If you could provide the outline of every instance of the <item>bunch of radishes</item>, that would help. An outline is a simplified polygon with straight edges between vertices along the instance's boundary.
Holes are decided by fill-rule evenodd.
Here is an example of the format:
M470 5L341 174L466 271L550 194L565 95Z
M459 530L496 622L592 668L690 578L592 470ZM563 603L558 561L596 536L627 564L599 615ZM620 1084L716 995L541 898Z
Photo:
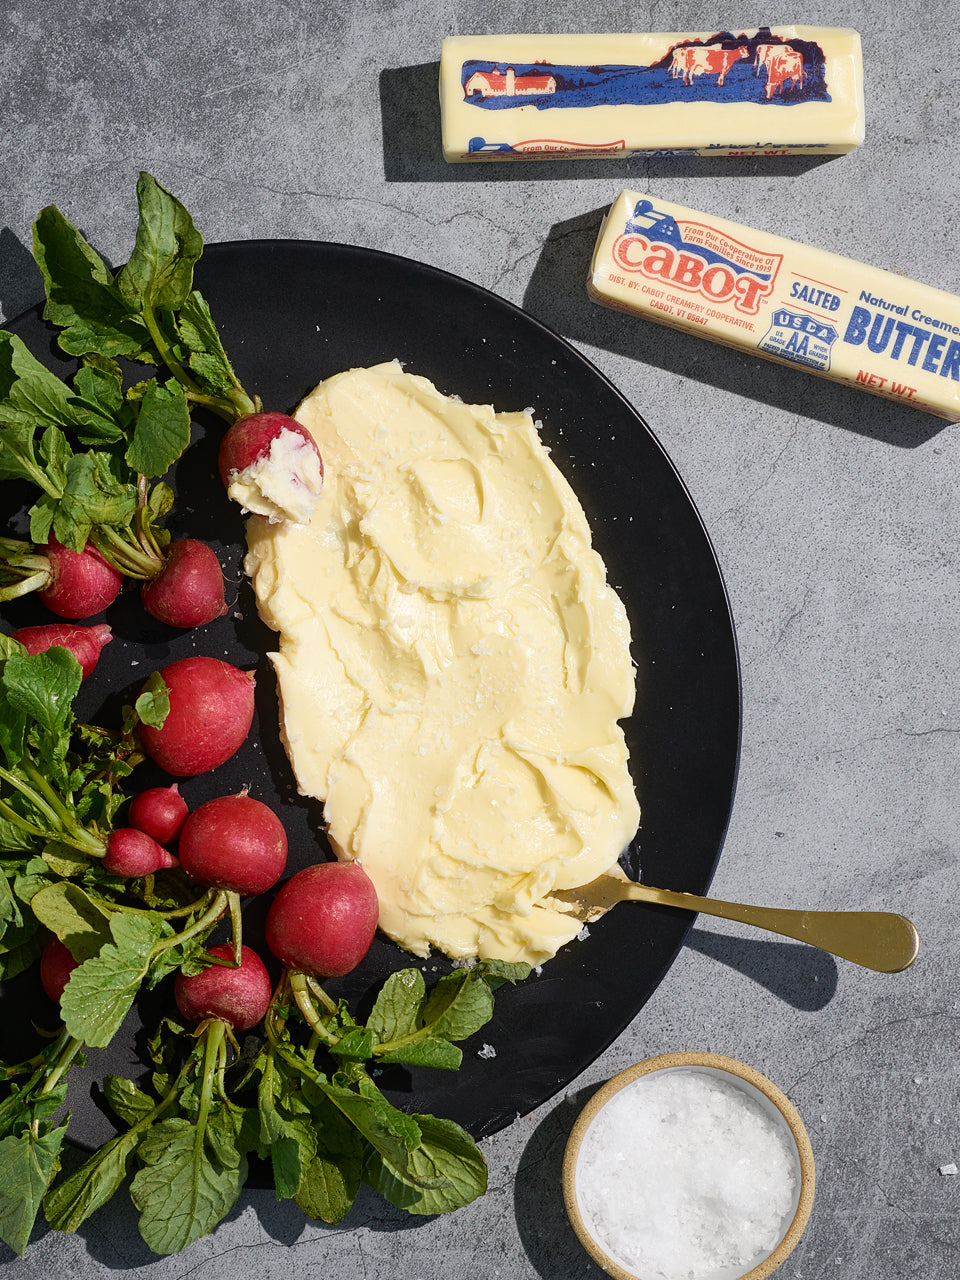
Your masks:
M205 625L227 613L223 576L218 557L209 545L191 537L174 540L162 552L154 540L137 555L120 542L115 548L105 541L100 547L91 539L79 552L64 546L52 532L45 544L27 558L34 575L29 579L48 608L59 617L74 620L88 618L103 611L116 600L126 576L141 579L141 597L148 614L177 629ZM322 463L310 436L293 420L279 414L255 414L234 423L225 435L220 452L221 475L227 489L239 473L253 473L262 468L272 449L291 439L297 448L286 453L293 483L300 484L305 461L312 450L313 466L322 483Z
M281 822L266 805L243 792L209 800L189 814L176 785L144 791L131 803L129 820L143 825L120 829L123 839L103 863L118 875L141 876L158 869L140 849L160 848L170 866L176 862L192 881L226 895L255 896L272 890L286 867L287 839ZM326 862L307 867L290 878L275 896L266 919L266 944L289 974L323 978L344 975L356 967L368 952L377 928L378 902L374 885L358 863ZM221 1020L235 1030L248 1030L263 1020L273 992L262 958L235 935L234 941L207 948L212 964L195 975L178 974L174 990L177 1006L188 1021ZM58 1003L71 973L79 963L56 936L47 943L40 962L40 978L47 995ZM179 839L176 859L158 844L160 836Z
M241 949L239 899L266 894L278 883L286 867L288 847L284 826L270 807L244 791L210 799L191 812L176 783L148 788L131 799L125 826L115 828L107 839L102 868L124 878L140 878L178 865L189 881L217 893L208 915L229 910L234 923L233 957L242 970L249 948ZM342 976L360 963L372 943L378 920L378 900L373 884L358 863L317 863L295 874L277 894L266 919L266 945L287 969L320 977ZM216 768L234 754L249 733L254 713L255 676L219 659L199 655L170 663L160 671L170 706L161 728L140 725L140 736L145 750L165 771L177 777L193 776ZM220 991L234 993L240 978L222 975L223 965L215 965L192 978L182 977L176 988L186 1017L191 999L216 1000ZM71 970L66 949L52 943L45 964L54 976L43 986L57 999Z
M63 546L52 533L37 555L45 576L38 590L39 597L51 611L60 617L73 620L87 618L103 611L116 600L126 576L136 576L142 579L141 596L145 609L156 619L176 628L188 628L209 623L227 612L223 576L218 557L209 545L192 538L179 539L170 543L161 559L153 559L150 574L143 570L126 575L91 542L79 552Z
M176 1004L187 1020L221 1022L236 1030L248 1030L264 1018L273 992L262 958L241 942L240 899L270 892L285 872L288 849L285 831L274 811L245 791L206 801L191 812L176 783L144 789L129 804L126 824L109 833L100 866L115 876L137 880L174 867L211 896L202 913L205 922L230 912L233 942L207 948L210 964L197 974L179 973L175 985ZM295 874L276 895L266 918L266 942L295 991L299 981L346 974L360 962L373 942L379 911L375 888L358 863L317 863ZM213 657L194 656L171 663L159 671L170 707L160 727L141 722L138 732L144 751L169 775L182 779L210 771L226 761L246 739L254 717L254 675ZM273 519L307 520L322 487L323 463L312 437L293 419L278 413L258 413L235 422L224 435L219 454L219 472L230 496ZM214 552L203 544L186 538L169 545L162 571L141 586L143 602L152 615L174 626L202 625L225 612L222 572ZM78 555L51 538L45 549L49 578L38 594L61 618L78 619L103 610L116 598L124 578L91 543ZM72 651L87 678L112 634L109 626L65 622L21 629L13 634L32 654L58 644ZM58 1002L78 962L56 936L43 953L40 969L44 990Z
M253 503L253 508L273 519L307 520L323 485L323 462L312 436L293 418L278 412L261 412L238 419L225 433L217 456L220 478L231 497ZM205 624L227 612L218 558L209 546L193 539L182 539L169 544L161 570L140 587L146 610L160 620L178 628ZM51 558L51 582L40 594L57 614L75 618L89 616L110 604L120 589L122 578L102 556L88 545L83 555L65 551L53 539L46 552ZM86 612L65 612L82 606Z
M262 412L239 419L226 431L219 450L218 466L222 482L231 496L252 501L272 519L306 520L323 486L323 460L311 436L296 420L282 413ZM80 553L65 547L52 534L35 558L38 565L38 595L54 614L69 621L20 628L12 634L32 654L58 645L68 649L81 665L84 680L92 673L103 647L113 638L109 624L79 626L76 622L101 612L116 601L125 576L89 541ZM222 571L216 554L209 545L186 537L170 543L157 573L142 583L141 596L148 613L172 627L188 628L209 623L227 612ZM184 768L167 770L185 775L214 766L194 767L193 761ZM165 737L176 737L172 726Z
M119 876L140 877L178 864L193 882L231 894L249 896L266 892L276 884L286 867L287 841L283 826L271 809L245 792L209 800L191 814L176 782L168 787L154 787L135 795L128 809L128 826L115 828L108 839L103 868ZM239 749L249 733L254 713L255 675L220 659L199 655L172 662L159 671L170 706L160 728L141 723L139 733L144 750L166 772L181 779L209 772L225 762ZM177 840L176 857L167 849Z
M323 485L323 462L312 436L294 419L282 413L266 412L244 416L229 427L221 443L217 460L221 479L230 496L248 502L271 519L307 520ZM172 627L189 628L209 623L227 612L223 575L217 555L210 546L191 537L172 541L164 552L125 567L127 575L142 578L141 596L145 609L154 617ZM90 540L79 553L63 545L52 533L45 544L28 557L35 575L29 579L48 608L59 617L71 620L85 619L105 610L115 601L124 583L125 571Z
M111 831L100 866L117 877L140 878L177 865L191 882L212 892L205 920L230 912L234 929L233 942L209 949L214 965L191 977L180 974L174 988L179 1008L189 1020L217 1018L240 1030L260 1022L271 997L261 959L239 938L239 899L272 891L287 866L287 834L272 808L244 791L207 800L191 812L176 782L139 791L128 806L127 825ZM346 974L364 959L376 931L380 906L370 879L358 863L321 863L300 871L279 889L266 917L266 944L288 972L328 978ZM173 776L185 777L213 769L233 755L250 730L253 714L253 675L216 658L198 657L179 660L161 670L171 707L161 728L140 727L144 747ZM48 996L58 1001L77 962L60 940L52 938L41 961L41 979Z
M374 885L358 863L329 862L313 865L295 874L283 885L271 904L266 920L266 942L270 951L292 977L326 978L344 975L357 966L370 948L377 927L378 903ZM265 1018L273 993L261 956L246 945L242 946L238 965L229 965L235 954L233 945L223 944L207 949L214 963L195 976L177 975L174 998L181 1013L188 1021L220 1020L235 1030L249 1030Z
M275 412L262 412L239 419L226 432L220 446L218 464L220 476L229 496L247 509L265 516L272 522L288 521L303 523L308 521L322 490L324 471L322 458L314 440L302 425L287 415Z

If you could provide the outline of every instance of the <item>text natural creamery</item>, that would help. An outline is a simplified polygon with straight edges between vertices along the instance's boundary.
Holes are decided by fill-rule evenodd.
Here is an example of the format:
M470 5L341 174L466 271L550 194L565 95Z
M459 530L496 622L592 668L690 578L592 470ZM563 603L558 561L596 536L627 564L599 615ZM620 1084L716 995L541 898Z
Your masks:
M301 792L322 799L328 834L338 858L360 860L380 895L380 927L401 946L422 957L435 947L453 958L491 957L540 963L580 932L581 924L548 895L583 884L611 869L637 830L639 814L619 721L633 710L634 681L625 608L609 584L578 499L548 456L529 412L500 413L445 397L425 378L406 373L395 361L330 377L295 412L321 449L327 478L309 523L275 522L254 514L247 524L247 562L262 617L281 637L273 661L278 679L284 740Z

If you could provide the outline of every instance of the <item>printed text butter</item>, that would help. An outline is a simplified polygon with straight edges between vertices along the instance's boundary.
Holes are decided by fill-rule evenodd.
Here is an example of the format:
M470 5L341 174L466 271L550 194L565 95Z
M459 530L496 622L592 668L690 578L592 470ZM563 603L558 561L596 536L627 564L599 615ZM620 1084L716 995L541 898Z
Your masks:
M722 343L914 406L952 421L960 420L960 297L841 256L632 191L624 191L611 206L597 240L587 290L596 301Z

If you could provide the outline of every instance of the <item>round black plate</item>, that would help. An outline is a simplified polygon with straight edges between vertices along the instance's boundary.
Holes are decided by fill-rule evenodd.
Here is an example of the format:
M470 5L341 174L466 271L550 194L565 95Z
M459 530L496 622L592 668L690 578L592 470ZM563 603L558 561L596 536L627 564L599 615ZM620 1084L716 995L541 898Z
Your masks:
M195 273L243 384L270 408L289 410L321 379L341 370L396 358L446 392L505 411L533 407L554 459L580 497L611 580L629 610L638 680L637 708L625 727L642 814L641 830L624 863L652 884L695 892L706 890L719 855L731 807L739 752L740 694L737 652L728 602L711 543L681 479L646 424L610 383L567 342L511 304L468 282L420 263L362 248L319 242L257 241L209 245ZM627 905L616 909L522 985L498 992L495 1020L466 1045L460 1072L391 1069L379 1081L397 1105L456 1119L478 1137L496 1132L545 1101L586 1068L626 1027L654 991L681 946L692 917L672 910ZM177 633L146 617L133 587L105 615L115 634L80 696L79 715L109 726L152 670L195 651L210 653L258 670L257 719L246 746L220 770L180 785L190 805L248 784L255 796L278 806L289 833L291 871L327 856L317 804L298 797L278 737L274 683L266 655L275 637L258 621L249 584L242 577L243 522L216 479L216 449L222 423L197 424L196 438L177 469L173 531L209 540L219 551L237 605L228 617L195 632ZM96 1085L106 1072L142 1073L144 1034L168 1006L168 986L147 995L108 1050L93 1052L71 1083L71 1138L92 1149L115 1132ZM329 989L362 1005L391 970L416 962L379 937L361 968ZM5 984L6 1026L57 1022L30 976ZM8 325L61 376L71 372L38 308ZM2 608L4 630L44 619L43 605L27 599ZM255 900L245 910L245 939L256 945L265 907ZM420 963L429 981L450 967L439 957ZM138 788L164 780L145 766L132 777Z

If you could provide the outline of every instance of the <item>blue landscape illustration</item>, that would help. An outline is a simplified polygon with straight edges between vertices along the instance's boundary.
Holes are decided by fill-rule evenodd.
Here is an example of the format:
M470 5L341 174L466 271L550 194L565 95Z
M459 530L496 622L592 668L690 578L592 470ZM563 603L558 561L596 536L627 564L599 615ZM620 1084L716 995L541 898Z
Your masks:
M783 40L771 35L768 28L747 39L723 31L704 41L688 41L672 47L663 58L649 66L623 65L588 66L472 60L464 63L461 74L465 101L488 111L508 110L523 106L545 109L627 105L649 105L696 101L723 103L752 102L784 107L810 101L830 101L823 52L818 43L796 39Z

